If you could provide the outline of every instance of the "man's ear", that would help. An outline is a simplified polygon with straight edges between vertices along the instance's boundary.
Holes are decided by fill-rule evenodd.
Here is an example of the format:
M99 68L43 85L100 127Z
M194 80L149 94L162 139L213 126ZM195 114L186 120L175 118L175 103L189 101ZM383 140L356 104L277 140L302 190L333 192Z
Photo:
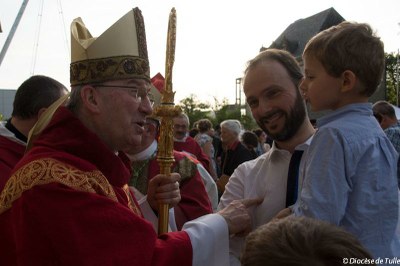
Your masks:
M42 108L38 111L38 116L37 114L38 120L42 114L48 109L44 107Z
M93 86L89 85L84 85L81 90L80 96L83 104L86 108L87 109L92 112L97 113L101 110L99 110L99 105L100 95L98 91Z
M357 80L356 76L353 72L349 70L345 70L342 74L341 76L342 78L342 86L341 91L343 92L347 92L352 90L355 88Z

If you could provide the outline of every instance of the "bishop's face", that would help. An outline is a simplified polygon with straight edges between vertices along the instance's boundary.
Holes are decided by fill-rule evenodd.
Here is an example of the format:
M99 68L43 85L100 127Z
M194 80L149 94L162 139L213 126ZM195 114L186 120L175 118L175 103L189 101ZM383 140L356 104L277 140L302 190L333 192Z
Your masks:
M288 140L294 136L306 118L306 112L303 100L298 89L290 77L287 71L279 62L273 60L269 60L259 64L247 72L244 81L244 91L247 102L258 125L273 139L277 141L283 141Z
M142 136L147 115L151 114L152 108L148 95L149 87L149 82L141 79L131 79L129 80L118 80L105 82L96 86L96 90L100 94L99 101L99 110L100 132L95 132L114 150L124 150L133 145L140 145L142 140Z

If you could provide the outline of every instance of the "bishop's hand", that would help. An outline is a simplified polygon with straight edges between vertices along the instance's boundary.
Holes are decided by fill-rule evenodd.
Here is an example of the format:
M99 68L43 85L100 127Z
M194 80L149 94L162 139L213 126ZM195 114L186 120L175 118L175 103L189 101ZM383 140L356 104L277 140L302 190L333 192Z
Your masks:
M147 200L150 205L152 209L158 212L159 204L168 204L170 208L175 206L179 203L181 199L179 185L180 175L177 173L171 173L171 175L167 176L163 174L159 174L154 177L150 180L148 185Z
M261 198L255 198L252 199L235 200L231 202L223 209L218 212L225 220L227 222L229 233L230 235L245 236L250 232L252 227L250 213L249 215L248 208L252 206L259 205L264 200Z

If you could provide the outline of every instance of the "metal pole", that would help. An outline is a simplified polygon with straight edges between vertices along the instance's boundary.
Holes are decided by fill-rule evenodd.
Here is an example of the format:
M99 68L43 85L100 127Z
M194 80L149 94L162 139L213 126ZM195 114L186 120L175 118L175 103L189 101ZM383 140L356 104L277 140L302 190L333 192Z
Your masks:
M29 0L24 0L21 6L16 18L8 35L6 40L0 53L0 67L10 44L12 40L20 21L27 5Z

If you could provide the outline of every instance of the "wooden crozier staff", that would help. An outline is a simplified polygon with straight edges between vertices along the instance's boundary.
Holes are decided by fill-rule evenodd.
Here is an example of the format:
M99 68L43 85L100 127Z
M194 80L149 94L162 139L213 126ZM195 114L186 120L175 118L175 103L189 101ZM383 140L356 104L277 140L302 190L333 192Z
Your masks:
M174 104L174 96L175 92L172 91L172 71L175 55L176 31L176 13L175 8L172 8L169 17L167 40L166 55L165 78L165 83L161 98L161 104L154 110L154 114L161 119L160 133L158 145L157 161L160 166L160 173L169 176L171 173L171 167L174 161L173 150L173 118L181 113L181 109ZM161 204L159 207L159 213L158 234L162 234L168 232L168 226L169 208L168 204Z

